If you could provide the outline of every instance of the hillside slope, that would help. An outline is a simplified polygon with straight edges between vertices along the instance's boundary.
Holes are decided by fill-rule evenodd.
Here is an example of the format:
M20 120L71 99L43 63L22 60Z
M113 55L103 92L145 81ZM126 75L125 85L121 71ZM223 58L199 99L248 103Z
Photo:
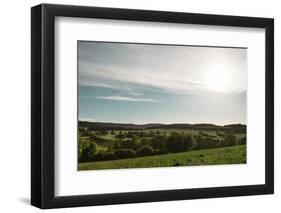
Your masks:
M119 160L106 161L87 163L79 163L79 170L92 170L109 169L132 168L139 168L160 167L183 166L205 165L228 164L239 164L246 163L246 145L237 146L229 147L198 150L186 152L171 154L159 155L155 156L134 158Z

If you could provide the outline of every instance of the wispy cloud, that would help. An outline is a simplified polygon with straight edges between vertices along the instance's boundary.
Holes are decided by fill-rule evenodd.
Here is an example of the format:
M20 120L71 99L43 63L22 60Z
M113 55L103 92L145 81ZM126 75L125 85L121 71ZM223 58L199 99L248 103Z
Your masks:
M224 93L237 92L247 89L247 65L246 61L247 57L246 51L242 49L222 48L207 48L189 47L157 46L134 45L108 44L88 43L87 53L93 57L83 57L84 49L80 47L81 56L79 60L79 85L93 85L93 81L100 82L109 82L112 88L124 92L129 95L137 95L138 91L132 90L125 85L137 85L159 89L174 93L178 93L195 94L207 92L212 90L209 85L208 73L220 74L218 68L229 74L229 79L226 79L227 85L227 89L220 91ZM101 51L96 51L98 47Z
M79 117L79 121L85 121L92 122L96 122L96 119L92 118Z
M103 88L110 89L124 93L129 94L127 95L138 96L142 94L129 86L118 84L118 82L102 83L94 81L89 82L85 81L80 81L79 84L83 86L87 86Z
M87 97L85 98L89 98L101 100L120 101L124 101L137 102L161 102L160 100L145 98L136 98L132 97L122 96L116 95L118 96L101 96L91 97Z

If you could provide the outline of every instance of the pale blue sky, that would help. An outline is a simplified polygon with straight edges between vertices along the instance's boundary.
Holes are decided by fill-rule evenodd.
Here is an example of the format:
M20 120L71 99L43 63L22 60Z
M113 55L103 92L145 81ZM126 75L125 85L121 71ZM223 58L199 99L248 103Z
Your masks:
M217 124L246 123L246 101L247 79L247 49L239 48L226 48L204 47L138 44L94 42L78 41L79 103L79 120L85 120L103 122L136 123L212 123Z

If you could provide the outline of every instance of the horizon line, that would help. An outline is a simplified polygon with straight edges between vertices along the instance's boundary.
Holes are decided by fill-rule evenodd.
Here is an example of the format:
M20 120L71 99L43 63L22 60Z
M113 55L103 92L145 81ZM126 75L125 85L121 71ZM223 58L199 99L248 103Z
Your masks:
M183 122L175 123L176 122L170 123L160 123L156 122L144 123L140 123L124 122L103 122L99 121L83 120L79 120L78 118L78 122L85 122L98 123L102 123L119 124L125 124L129 125L127 124L134 125L140 125L157 124L164 125L181 124L187 124L191 125L202 124L209 124L218 126L235 125L235 124L238 125L238 124L247 126L247 124L241 123L234 123L220 124L205 122L207 123L198 122L200 123L181 123Z

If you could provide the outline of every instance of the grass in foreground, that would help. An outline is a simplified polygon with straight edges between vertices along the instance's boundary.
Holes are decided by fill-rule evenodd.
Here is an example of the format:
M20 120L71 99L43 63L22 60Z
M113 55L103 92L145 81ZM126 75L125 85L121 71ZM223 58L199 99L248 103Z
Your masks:
M134 168L139 168L162 167L182 166L205 165L232 164L239 164L246 163L246 145L237 146L220 148L207 149L201 150L197 150L186 152L153 156L125 159L120 160L104 161L99 162L79 163L79 167L78 170L92 170L111 169Z

